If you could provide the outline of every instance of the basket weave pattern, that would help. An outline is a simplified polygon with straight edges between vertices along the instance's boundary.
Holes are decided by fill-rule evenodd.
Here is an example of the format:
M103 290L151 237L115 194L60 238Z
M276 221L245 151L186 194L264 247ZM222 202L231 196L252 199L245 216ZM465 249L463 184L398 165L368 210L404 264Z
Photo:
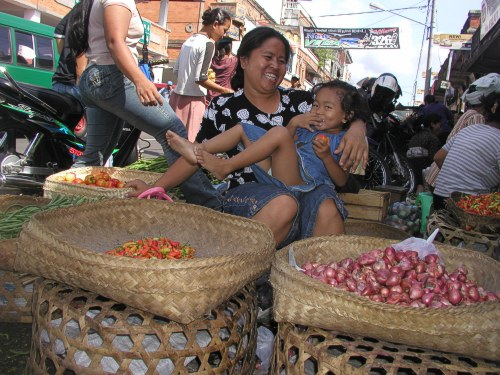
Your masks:
M409 237L407 233L403 231L392 226L376 222L371 221L353 220L347 220L345 224L345 231L347 235L365 236L385 238L393 239L398 240L403 240Z
M500 372L500 363L495 364L479 359L471 358L409 346L390 343L362 336L358 337L312 327L300 326L287 323L279 323L277 337L275 341L275 357L273 374L285 375L298 374L323 375L340 374L344 375L367 374L445 374L449 375L470 374L492 374Z
M32 319L31 307L33 294L33 276L9 271L11 267L7 267L7 263L12 260L2 257L2 255L9 257L17 251L17 239L0 240L0 322L26 323L30 323ZM12 211L30 205L46 205L50 200L44 198L28 196L4 195L0 197L0 212Z
M431 214L428 221L427 228L427 233L428 235L438 228L441 229L436 239L442 243L454 246L465 246L466 248L480 252L497 260L500 260L500 233L490 234L473 231L468 231L459 228L459 224L450 214L447 210L440 210Z
M158 173L124 169L115 167L110 168L104 167L83 167L81 168L76 168L65 171L59 172L48 177L45 181L43 189L44 191L44 197L50 198L55 195L74 196L80 196L94 198L100 197L107 198L126 198L128 193L133 190L129 188L106 188L81 184L74 184L62 181L58 181L59 178L63 178L68 172L72 172L76 174L77 178L83 178L87 175L95 171L105 171L113 178L126 182L136 179L140 179L149 184L153 184L162 174Z
M37 214L21 232L15 266L16 271L27 272L86 289L131 306L163 316L181 323L188 323L202 316L206 311L219 305L269 268L274 254L275 243L271 232L265 225L252 220L220 213L203 207L186 204L152 200L128 199L124 200L109 200ZM195 259L179 260L137 259L101 254L128 241L158 234L182 243L188 243L196 249Z
M274 314L276 322L286 322L333 330L349 334L370 336L382 340L489 359L498 359L500 355L500 302L486 302L473 305L440 309L412 308L373 302L367 298L335 288L315 280L296 270L288 262L288 250L277 253L273 263L270 280L274 290ZM382 248L394 244L394 240L366 237L348 236L317 237L293 243L297 264L301 265L308 261L324 263L341 260L346 257L354 258L367 251L377 248ZM464 263L469 270L469 277L488 290L496 291L500 290L500 263L476 252L444 245L436 245L444 258L446 269L453 270Z
M52 281L47 280L36 284L34 296L33 335L29 365L31 374L102 374L106 373L133 374L185 374L189 373L250 375L255 367L255 357L257 325L255 288L252 284L244 288L224 303L211 311L208 315L187 325L182 325L110 300L99 295Z
M467 212L457 206L457 203L465 194L458 192L453 192L450 197L446 201L446 207L450 212L458 221L462 229L467 229L468 225L478 231L488 233L496 233L500 232L500 217L492 217L473 214Z

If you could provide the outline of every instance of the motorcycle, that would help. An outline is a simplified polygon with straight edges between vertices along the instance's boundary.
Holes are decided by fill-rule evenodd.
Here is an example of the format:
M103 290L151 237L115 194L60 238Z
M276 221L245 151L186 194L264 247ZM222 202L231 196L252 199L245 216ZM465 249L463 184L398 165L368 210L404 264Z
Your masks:
M70 168L78 156L82 155L85 149L84 133L79 129L84 112L82 104L71 96L62 95L52 90L33 85L16 82L3 66L0 71L5 78L0 77L0 187L28 193L40 191L46 178L50 175ZM140 138L141 131L124 121L121 137L112 152L112 165L121 167L131 164L138 159L137 143ZM150 66L167 63L168 59L147 62Z

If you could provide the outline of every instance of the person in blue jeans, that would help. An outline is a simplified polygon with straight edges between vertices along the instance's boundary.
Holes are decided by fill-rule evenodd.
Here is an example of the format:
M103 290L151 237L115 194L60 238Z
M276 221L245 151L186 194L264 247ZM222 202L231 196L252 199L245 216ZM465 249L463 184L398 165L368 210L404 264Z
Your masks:
M69 38L71 47L76 57L85 51L88 60L88 64L80 79L79 86L81 96L87 111L87 142L84 154L76 160L74 167L104 165L118 141L125 121L154 137L162 147L168 164L172 165L179 156L166 142L165 135L168 129L186 138L186 129L166 101L164 101L153 83L143 74L138 65L138 57L137 44L144 33L143 24L134 0L95 0L91 2L84 0L82 6L82 12L71 18L72 24ZM187 202L206 206L217 209L221 208L220 198L207 177L200 171L185 181L180 187Z
M320 125L321 118L310 110L313 100L311 92L293 89L284 89L279 87L286 73L286 68L290 55L290 46L286 38L279 32L269 27L257 27L249 32L243 37L237 53L239 59L235 74L231 83L235 93L223 94L213 99L205 113L200 131L196 140L201 144L243 122L249 122L268 131L275 127L298 126L308 128L312 125ZM331 186L322 183L312 191L295 193L272 184L259 183L256 179L251 167L230 174L228 190L223 193L223 212L235 215L251 218L268 226L273 233L278 249L295 240L315 236L336 234L334 223L338 215ZM339 164L345 171L356 167L360 163L366 164L368 157L368 148L366 140L366 122L360 118L354 118L335 152L342 153ZM191 164L184 158L179 158L154 185L169 189L176 186L198 170L200 166ZM126 185L134 188L133 196L138 195L150 186L142 181L136 180ZM240 151L235 149L227 154L232 157Z

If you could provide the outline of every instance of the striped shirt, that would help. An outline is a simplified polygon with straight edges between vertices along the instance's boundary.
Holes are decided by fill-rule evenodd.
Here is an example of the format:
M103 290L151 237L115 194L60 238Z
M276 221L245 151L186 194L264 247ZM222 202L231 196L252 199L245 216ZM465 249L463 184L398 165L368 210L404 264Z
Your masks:
M451 132L447 138L447 142L460 131L468 126L475 124L484 124L485 120L483 115L473 109L469 109L461 116L451 131ZM435 162L431 164L430 169L426 177L426 181L430 186L435 187L436 179L439 173L439 168Z
M443 148L447 153L440 172L437 178L434 194L444 197L449 197L452 192L457 191L472 194L479 194L488 193L497 188L500 183L500 129L484 124L477 124L468 127L459 132L456 136L449 140Z

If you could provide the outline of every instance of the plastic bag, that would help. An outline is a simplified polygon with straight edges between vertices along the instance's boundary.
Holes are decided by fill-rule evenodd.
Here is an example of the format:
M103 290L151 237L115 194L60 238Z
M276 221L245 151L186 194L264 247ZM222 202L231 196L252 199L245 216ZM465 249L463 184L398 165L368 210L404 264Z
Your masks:
M438 227L426 240L421 238L411 237L407 239L392 246L396 251L408 251L410 250L417 251L420 259L424 259L426 255L431 254L435 254L439 256L440 263L444 263L441 255L437 249L434 245L433 242L439 231Z
M267 328L263 326L258 326L257 331L256 356L260 359L261 363L260 372L267 374L269 370L272 354L273 356L274 340L274 333Z

